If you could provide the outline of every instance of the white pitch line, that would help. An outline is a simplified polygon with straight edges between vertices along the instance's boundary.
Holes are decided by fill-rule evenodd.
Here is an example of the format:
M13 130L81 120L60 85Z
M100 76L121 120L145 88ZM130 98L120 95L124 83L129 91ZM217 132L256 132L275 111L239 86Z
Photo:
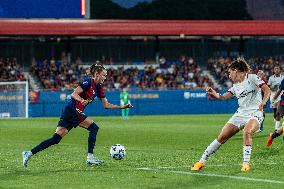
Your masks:
M240 166L243 164L216 164L214 165L206 165L206 167L219 167L234 166ZM156 168L161 169L168 169L183 168L189 168L193 166L161 166ZM273 163L274 162L270 163L252 163L252 165L275 165L278 163Z
M271 183L280 184L284 184L284 182L282 181L273 180L265 179L261 179L245 177L233 176L224 175L214 174L196 173L192 172L178 171L164 170L148 168L136 168L139 170L151 171L162 172L166 172L179 174L194 175L204 176L213 177L217 177L233 179L240 180L254 181L259 182Z

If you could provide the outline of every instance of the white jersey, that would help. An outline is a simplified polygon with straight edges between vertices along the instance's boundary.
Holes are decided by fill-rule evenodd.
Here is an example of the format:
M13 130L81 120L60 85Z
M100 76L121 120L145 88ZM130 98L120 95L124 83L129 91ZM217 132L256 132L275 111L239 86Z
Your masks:
M277 87L275 89L271 90L270 100L271 102L273 98L280 85L282 80L284 79L284 75L280 74L281 75L277 77L274 73L274 75L270 76L268 82L268 86L273 86L277 85ZM281 98L282 93L282 91L281 93L276 100L277 103Z
M246 113L258 110L259 106L262 101L261 90L261 86L266 83L259 77L255 74L247 74L246 77L243 82L238 83L234 83L233 86L227 91L229 92L235 96L238 100L239 107L237 112L243 114L241 113Z

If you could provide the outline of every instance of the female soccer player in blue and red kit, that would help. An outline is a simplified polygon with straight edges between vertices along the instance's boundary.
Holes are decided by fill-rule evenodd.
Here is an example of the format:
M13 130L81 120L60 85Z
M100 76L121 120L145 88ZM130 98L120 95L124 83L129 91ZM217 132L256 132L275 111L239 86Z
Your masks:
M27 167L28 160L34 155L39 152L55 144L58 144L61 140L72 128L76 128L78 125L83 128L87 129L89 131L88 144L88 154L86 164L100 164L104 162L96 158L93 154L94 147L96 142L96 138L99 128L90 117L87 116L84 112L85 107L97 97L98 97L103 105L105 109L121 109L130 108L134 107L130 104L128 104L121 106L115 105L108 102L104 94L103 83L106 78L107 74L107 70L101 65L94 64L90 66L87 72L87 75L79 85L73 92L69 101L62 113L55 132L53 136L48 139L43 141L29 151L22 152L23 166Z

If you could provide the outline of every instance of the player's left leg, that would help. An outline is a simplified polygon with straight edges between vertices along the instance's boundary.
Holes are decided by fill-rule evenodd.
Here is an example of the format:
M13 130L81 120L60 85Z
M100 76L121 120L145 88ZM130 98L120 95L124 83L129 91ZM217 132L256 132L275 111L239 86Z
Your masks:
M89 164L100 164L104 162L104 161L99 159L94 156L94 153L93 153L96 141L96 138L99 128L90 117L87 117L84 121L80 123L80 127L82 127L88 130L89 131L88 144L88 152L87 159L86 163Z
M283 133L284 122L283 122L281 127L275 130L274 133L270 133L270 134L267 140L266 144L268 147L272 146L273 140L278 137ZM284 140L284 135L283 137L283 142Z
M281 123L280 122L281 118L280 113L280 108L279 110L280 106L279 107L280 103L281 102L277 102L275 106L277 107L273 108L274 112L275 127L274 129L275 131L280 127Z
M259 131L260 132L264 131L264 123L266 115L265 114L265 108L264 106L263 116L263 120L260 126Z
M223 144L230 138L238 132L239 132L239 128L236 126L230 123L227 123L223 128L218 137L207 147L198 163L195 163L191 168L192 171L198 171L202 169L205 165L205 163L211 155L215 153L220 147Z
M272 146L273 140L278 137L283 133L283 141L284 141L284 132L283 132L284 126L284 102L282 99L279 103L278 109L279 111L280 117L282 117L282 126L274 131L274 133L270 133L269 138L267 140L266 145L268 146Z
M253 118L248 121L243 130L243 164L241 170L242 172L246 172L250 170L250 166L249 164L251 156L252 146L252 138L253 134L259 130L260 122L256 119Z

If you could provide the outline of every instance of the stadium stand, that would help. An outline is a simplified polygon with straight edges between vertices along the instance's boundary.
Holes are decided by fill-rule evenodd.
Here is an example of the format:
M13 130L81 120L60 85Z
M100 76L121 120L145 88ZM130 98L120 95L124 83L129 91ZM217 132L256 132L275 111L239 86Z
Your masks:
M143 67L134 65L133 67L125 68L124 67L112 66L108 70L108 78L105 85L108 90L126 88L139 89L193 89L202 88L206 86L212 86L213 84L209 77L202 74L202 70L192 57L182 56L177 60L173 61L167 61L164 56L160 58L160 65L155 66L147 65ZM68 62L66 56L62 54L61 60L56 61L53 57L50 60L46 59L42 61L37 61L33 58L31 69L32 74L38 77L43 87L48 90L66 90L74 88L78 83L80 79L84 76L85 70L79 57L77 59L74 63Z
M12 81L22 81L26 80L26 79L23 72L18 63L16 58L14 57L0 57L0 80L1 82Z
M162 55L159 60L160 64L158 65L146 65L142 67L141 65L134 65L126 67L118 65L108 65L108 74L109 76L105 84L106 89L111 90L119 89L127 87L133 89L199 89L208 86L212 86L216 87L216 83L214 84L213 79L219 83L218 88L226 88L231 86L232 84L228 77L226 70L227 65L236 57L227 57L223 56L215 57L209 57L207 61L207 67L208 71L201 68L194 58L182 55L176 60L168 60ZM38 79L43 89L54 91L69 90L77 86L80 79L84 76L86 67L79 56L74 62L69 61L65 53L62 53L60 60L57 60L53 57L39 61L33 58L30 69L30 74ZM17 58L0 58L0 66L1 70L0 81L22 81L26 80L24 73L17 62ZM252 72L257 73L258 70L263 70L267 76L272 75L274 65L280 65L284 69L283 60L281 56L272 56L270 57L253 57L247 59L252 68ZM202 74L209 71L214 77L210 79L210 75Z
M127 68L114 65L110 65L108 72L109 76L105 84L106 89L111 90L125 88L125 87L135 89L194 89L203 88L206 86L216 86L210 78L202 73L206 70L202 70L199 65L195 62L194 58L181 55L178 60L169 61L164 57L160 57L160 64L155 66L147 65L143 67L135 65ZM37 77L44 89L53 91L60 90L66 90L71 89L78 85L79 80L85 75L85 67L79 56L73 63L68 61L66 55L62 53L61 59L56 61L53 56L50 60L46 59L42 61L32 60L30 72L32 75ZM236 57L228 57L221 56L217 57L209 57L207 63L207 69L210 71L221 88L226 88L231 86L232 84L227 75L226 70L227 65ZM21 81L26 80L25 76L18 63L16 58L0 58L0 64L1 72L0 81ZM255 74L259 70L263 70L267 76L271 75L275 65L281 65L283 70L284 66L283 61L281 56L275 56L271 57L253 57L248 59L248 62L251 66Z

